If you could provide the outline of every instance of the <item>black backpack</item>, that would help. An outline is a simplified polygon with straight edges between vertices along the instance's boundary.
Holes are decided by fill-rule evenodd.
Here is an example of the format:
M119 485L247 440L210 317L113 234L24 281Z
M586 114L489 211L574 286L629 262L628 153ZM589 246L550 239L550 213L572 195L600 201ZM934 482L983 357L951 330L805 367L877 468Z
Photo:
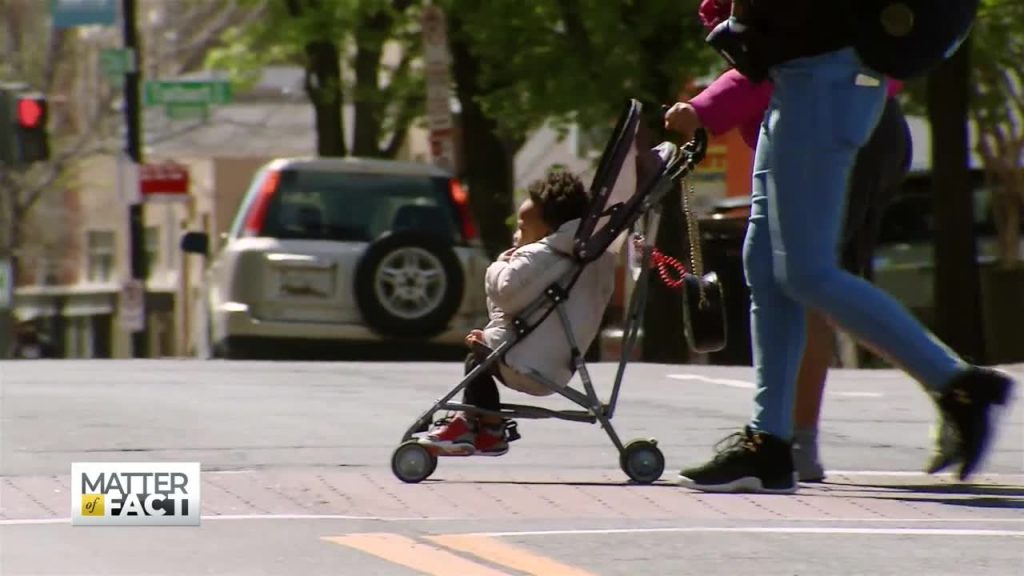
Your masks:
M863 62L872 69L898 79L906 79L925 74L955 52L969 33L977 14L980 0L846 0L853 36L853 44Z

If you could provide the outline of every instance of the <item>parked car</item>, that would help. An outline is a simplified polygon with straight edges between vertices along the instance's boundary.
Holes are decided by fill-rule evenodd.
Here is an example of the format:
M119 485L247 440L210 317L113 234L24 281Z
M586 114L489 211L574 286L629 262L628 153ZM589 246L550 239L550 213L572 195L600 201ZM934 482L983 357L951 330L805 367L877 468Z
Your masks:
M934 238L938 233L934 216L930 172L918 172L908 176L899 195L894 198L884 213L879 239L873 262L875 282L913 311L927 324L934 324ZM984 173L980 170L971 170L975 245L978 264L983 267L991 265L999 258L999 244L993 217L991 192L985 182ZM1022 238L1024 238L1024 222L1022 222Z
M468 197L458 181L434 166L385 160L340 158L276 159L258 170L221 245L211 256L204 287L208 337L214 355L231 358L256 356L262 345L300 344L312 340L346 342L393 341L459 345L468 331L481 326L487 318L482 279L489 260L479 240L468 207ZM211 243L205 233L189 232L182 238L182 250L206 255Z

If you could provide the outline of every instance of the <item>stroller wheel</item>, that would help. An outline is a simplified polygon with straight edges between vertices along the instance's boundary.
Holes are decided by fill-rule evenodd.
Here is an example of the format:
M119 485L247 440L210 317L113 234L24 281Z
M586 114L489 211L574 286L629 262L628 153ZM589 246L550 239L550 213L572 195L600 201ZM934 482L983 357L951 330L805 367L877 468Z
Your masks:
M396 477L407 483L417 483L427 478L437 469L437 456L426 447L420 444L415 440L410 440L403 443L393 452L391 466Z
M642 484L649 484L659 479L664 471L665 462L664 457L655 440L648 440L639 439L630 441L625 447L620 457L620 467L632 481Z

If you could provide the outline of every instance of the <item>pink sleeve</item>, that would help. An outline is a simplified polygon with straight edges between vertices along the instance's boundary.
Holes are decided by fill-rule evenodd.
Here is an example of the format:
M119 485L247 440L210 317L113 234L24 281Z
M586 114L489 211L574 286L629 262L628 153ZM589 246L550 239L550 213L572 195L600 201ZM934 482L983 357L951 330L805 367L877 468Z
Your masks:
M720 135L738 126L744 125L753 119L762 117L770 102L773 87L769 81L755 84L735 70L730 69L715 80L700 93L689 101L706 129L714 135Z
M887 97L891 98L902 91L904 85L902 81L892 78L887 78Z

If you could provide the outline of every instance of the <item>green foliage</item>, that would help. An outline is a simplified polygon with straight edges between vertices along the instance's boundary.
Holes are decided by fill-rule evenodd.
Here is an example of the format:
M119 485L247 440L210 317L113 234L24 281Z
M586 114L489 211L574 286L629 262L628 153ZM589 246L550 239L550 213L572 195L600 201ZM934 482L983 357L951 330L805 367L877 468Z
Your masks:
M205 64L210 68L227 71L233 82L242 90L252 86L258 79L262 69L269 65L291 64L305 67L314 81L320 105L325 105L339 93L349 102L359 106L355 120L357 134L370 134L370 147L374 140L382 145L382 149L362 150L363 154L392 155L412 120L421 113L423 94L422 74L411 64L420 51L417 2L413 0L265 0L267 15L263 19L233 28L225 35L222 45L210 53ZM314 63L313 46L334 46L340 56L341 86L337 86L337 75L315 74L314 67L323 72L323 60ZM387 43L396 47L401 57L397 63L384 58ZM242 0L254 6L265 3L258 0ZM385 146L382 137L389 134L392 140Z
M302 9L297 17L291 13L288 0L270 0L267 4L267 14L265 18L255 23L230 29L224 36L221 46L212 50L207 57L206 63L208 68L226 71L240 88L247 88L256 82L263 67L274 64L303 64L306 44L311 41L324 40L343 43L350 37L353 18L349 0L328 0L309 3L298 2ZM245 4L258 5L259 0L243 0Z
M1024 113L1024 3L1017 0L983 0L974 34L974 41L972 54L974 78L973 106L976 112L974 116L984 129L1006 128L1017 125L1017 137L1021 136L1020 124Z
M508 137L517 140L548 119L562 127L574 121L584 126L604 126L615 116L626 98L633 97L652 103L672 102L687 79L706 74L712 64L720 64L717 56L703 46L704 33L697 16L698 0L647 0L643 2L598 0L536 0L526 3L503 0L450 0L450 6L464 18L474 51L482 63L485 92L480 103Z

